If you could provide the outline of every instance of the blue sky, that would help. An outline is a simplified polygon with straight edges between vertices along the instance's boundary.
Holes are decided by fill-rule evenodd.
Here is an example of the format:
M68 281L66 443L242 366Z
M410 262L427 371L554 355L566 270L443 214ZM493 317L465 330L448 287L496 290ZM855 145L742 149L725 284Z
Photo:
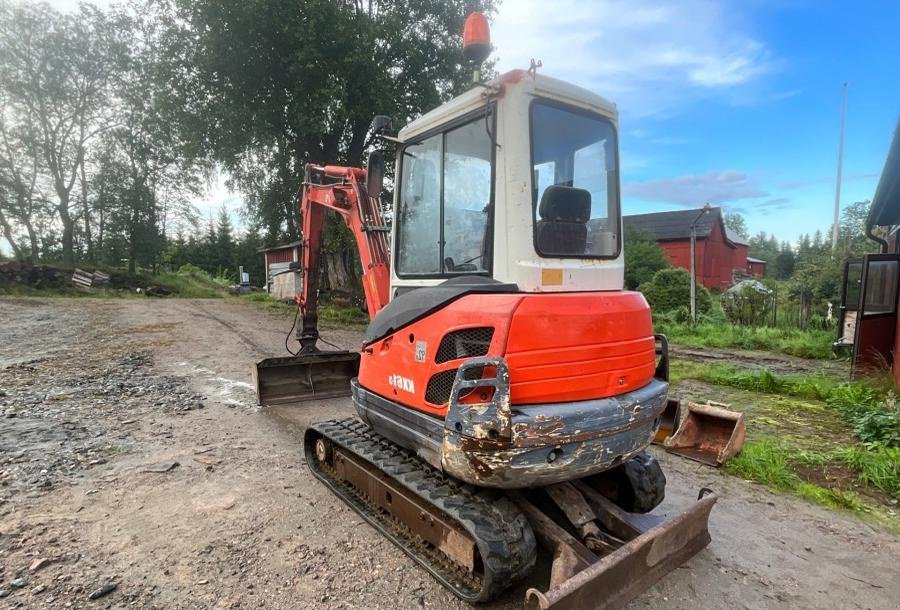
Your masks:
M743 214L752 233L763 231L794 242L800 233L829 229L833 212L842 82L849 83L842 205L872 197L900 111L900 2L748 1L683 0L678 2L505 0L492 27L499 70L526 66L532 57L543 60L543 72L584 86L616 102L620 111L624 213L638 213L700 206L707 200Z

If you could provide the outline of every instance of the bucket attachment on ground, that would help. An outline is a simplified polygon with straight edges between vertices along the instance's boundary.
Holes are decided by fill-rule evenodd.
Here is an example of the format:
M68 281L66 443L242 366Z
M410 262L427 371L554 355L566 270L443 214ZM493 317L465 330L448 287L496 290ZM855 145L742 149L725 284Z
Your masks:
M550 589L544 592L534 588L527 589L525 604L527 609L554 610L599 608L621 608L705 547L711 540L708 528L709 514L718 497L709 491L684 512L667 519L656 515L628 513L581 480L571 483L572 491L584 499L603 530L601 543L590 548L522 494L514 491L511 496L528 518L540 544L552 554Z
M726 409L727 405L711 402L706 404L688 403L688 413L678 428L676 433L667 439L664 444L668 452L674 453L707 464L718 467L741 451L745 438L744 414Z
M360 359L360 353L345 351L320 352L296 356L269 358L256 363L253 370L253 378L259 404L269 406L295 403L318 399L345 396L350 396L350 380L358 375Z
M656 434L652 442L659 445L663 444L665 440L674 434L679 427L681 412L680 400L668 399L666 406L660 418L660 425Z

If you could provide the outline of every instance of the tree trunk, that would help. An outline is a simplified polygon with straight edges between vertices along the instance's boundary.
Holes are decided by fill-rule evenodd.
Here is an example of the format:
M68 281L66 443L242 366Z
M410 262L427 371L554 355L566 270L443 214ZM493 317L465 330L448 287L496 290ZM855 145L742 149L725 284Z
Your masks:
M24 256L22 250L15 241L12 234L12 229L6 217L0 209L0 225L3 229L4 236L13 250L14 255L17 260L24 260Z
M87 184L86 179L85 164L82 162L80 176L82 201L83 207L83 217L85 237L86 253L86 260L94 262L94 255L91 226L91 220L90 209L87 194Z
M31 253L31 259L32 263L37 264L39 260L40 252L37 233L34 228L30 219L23 219L23 223L25 226L28 234Z
M74 264L74 221L69 212L69 192L63 189L57 191L59 199L59 207L58 207L60 219L63 225L62 240L62 260L64 264L69 265Z

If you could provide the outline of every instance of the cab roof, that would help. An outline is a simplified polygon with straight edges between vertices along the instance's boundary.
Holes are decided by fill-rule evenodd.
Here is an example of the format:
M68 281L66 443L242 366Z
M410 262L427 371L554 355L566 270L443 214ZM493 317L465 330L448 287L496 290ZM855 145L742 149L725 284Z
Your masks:
M486 98L486 94L496 87L521 87L525 92L535 96L553 99L591 110L613 119L617 117L616 105L605 98L579 86L542 74L532 74L525 70L512 70L482 85L478 85L430 111L406 125L398 134L399 139L405 141L442 125L456 117L472 111L482 106Z

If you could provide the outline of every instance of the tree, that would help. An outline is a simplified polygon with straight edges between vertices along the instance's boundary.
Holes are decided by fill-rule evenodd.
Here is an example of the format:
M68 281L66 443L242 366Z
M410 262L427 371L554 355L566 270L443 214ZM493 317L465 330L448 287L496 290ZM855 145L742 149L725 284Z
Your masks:
M108 96L110 80L115 67L115 58L125 44L121 27L111 16L88 4L81 4L77 14L60 14L45 4L4 4L0 21L0 56L5 58L0 64L0 86L12 105L29 114L39 137L44 167L57 200L56 208L62 228L62 258L65 263L74 262L74 241L77 218L71 207L72 190L81 171L89 141L110 125Z
M766 275L773 274L777 263L777 257L779 253L779 247L774 235L770 236L764 232L760 232L749 239L748 246L748 254L753 257L757 258L766 262Z
M223 205L220 210L216 225L215 242L214 250L216 259L216 272L219 276L223 274L231 278L236 277L235 272L235 243L233 237L233 228L229 213L226 207Z
M467 85L471 75L462 61L459 33L470 4L469 0L370 0L363 2L312 0L301 3L250 3L239 0L173 0L160 8L160 19L167 25L163 48L170 67L170 103L180 110L179 125L230 173L232 186L243 193L251 221L262 226L268 242L299 237L296 196L306 162L360 164L368 144L367 131L374 114L387 114L402 123L440 104ZM493 0L484 0L482 9L493 11ZM346 259L346 248L328 257Z
M785 241L781 243L781 248L776 258L776 268L775 273L776 279L783 280L790 278L794 271L796 259L794 252L789 243Z
M749 231L744 217L740 213L735 212L731 213L726 213L723 219L725 226L739 236L745 239L749 238Z
M652 280L641 285L638 290L644 294L653 311L662 313L682 309L686 314L690 306L690 275L687 270L670 268L659 271L653 276ZM711 311L712 303L710 295L705 287L699 284L696 287L696 311L702 315Z
M625 278L625 287L629 290L635 290L640 285L651 280L656 272L670 266L664 252L652 235L633 228L627 228L625 234L624 250Z

